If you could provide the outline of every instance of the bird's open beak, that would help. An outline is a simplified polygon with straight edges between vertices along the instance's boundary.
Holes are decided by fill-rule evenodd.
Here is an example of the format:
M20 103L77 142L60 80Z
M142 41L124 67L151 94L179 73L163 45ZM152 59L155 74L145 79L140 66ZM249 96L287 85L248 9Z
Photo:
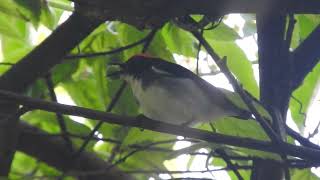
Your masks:
M107 73L107 77L109 77L113 79L117 79L120 78L121 75L125 73L124 68L124 63L114 62L110 63L108 63L109 68L110 67L109 71L111 71Z

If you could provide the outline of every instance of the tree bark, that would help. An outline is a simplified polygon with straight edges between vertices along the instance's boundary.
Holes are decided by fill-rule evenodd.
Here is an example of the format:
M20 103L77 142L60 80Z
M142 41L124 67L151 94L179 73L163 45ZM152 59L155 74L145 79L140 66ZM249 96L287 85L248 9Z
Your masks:
M284 134L283 129L279 128L280 124L284 126L291 92L290 81L290 63L288 57L288 49L284 49L286 48L284 39L285 35L286 15L282 13L273 10L272 6L269 6L265 12L257 14L257 26L259 54L260 91L260 100L270 112L279 112L280 116L277 118L273 117L273 127L277 132L280 137ZM284 176L284 168L280 163L269 160L260 160L254 162L254 167L251 178L253 180L281 180Z

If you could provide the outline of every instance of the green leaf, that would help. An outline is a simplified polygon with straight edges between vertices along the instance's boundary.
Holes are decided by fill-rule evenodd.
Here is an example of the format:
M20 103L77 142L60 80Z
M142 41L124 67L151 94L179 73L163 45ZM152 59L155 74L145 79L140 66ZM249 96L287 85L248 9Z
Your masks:
M73 134L81 135L85 136L89 134L91 131L91 129L85 125L81 123L75 121L66 116L64 116L64 120L66 125L66 127L68 131L69 132Z
M56 65L51 71L52 77L52 81L53 79L54 84L59 84L57 83L62 82L66 80L69 80L73 73L75 73L78 68L79 62L80 61L69 61L71 62L66 61L61 64Z
M215 28L211 30L205 30L204 33L204 37L208 40L223 41L235 41L235 40L240 38L240 37L236 31L223 23L222 23Z
M268 136L266 134L259 124L254 120L241 120L234 118L225 118L221 120L214 121L213 124L219 134L220 133L240 137L248 137L260 140L265 140L263 141L269 140Z
M54 113L37 110L29 112L22 116L22 119L25 120L32 125L33 125L42 129L50 133L59 133L60 128L58 126L56 117Z
M117 26L116 29L119 35L118 36L121 46L125 46L132 43L142 39L143 38L148 34L148 31L140 31L134 27L129 25L125 24L122 23ZM141 53L142 48L141 44L140 46L136 46L132 48L126 50L122 52L124 58L127 59L128 59L134 55Z
M251 138L259 140L268 141L269 141L269 139L267 135L261 127L256 121L252 120L240 120L235 118L229 117L228 118L224 118L220 120L217 120L213 122L212 123L216 131L217 132L223 134L230 135L238 137ZM271 153L243 148L233 148L235 149L234 153L238 153L241 155L251 156L255 156L263 158L270 159L280 160L280 157L278 155ZM209 130L210 128L208 124L201 125L201 129L205 129ZM232 152L227 152L230 153Z
M36 126L49 133L61 133L61 130L59 124L58 126L58 121L55 113L47 112L38 110L27 113L22 118L32 125ZM65 123L68 132L78 135L87 136L91 131L91 129L85 125L77 122L71 119L67 116L63 116L63 119ZM83 140L78 138L72 138L73 143L78 146L83 143ZM90 143L87 147L88 149L92 147L94 143Z
M132 156L126 159L125 163L123 163L119 165L122 170L128 170L147 169L165 169L163 163L166 159L165 153L152 151L141 151L137 153L136 153ZM135 177L137 179L148 179L150 176L150 174L140 174L137 176L136 174Z
M293 31L291 39L291 43L290 48L294 49L298 47L298 46L301 42L300 43L301 39L300 26L296 25L295 25ZM299 20L298 22L296 24L299 24Z
M62 87L67 90L68 93L76 104L79 106L85 107L98 110L104 110L105 106L104 104L104 100L100 98L96 92L97 92L96 80L92 79L82 79L78 80L73 80L65 81L62 83Z
M11 38L2 38L2 42L1 40L2 46L3 54L5 61L3 62L8 62L15 63L29 53L33 48L34 47L32 47L26 43L26 42Z
M293 96L298 99L301 103L297 102L294 98L291 98L290 102L289 107L290 108L292 117L295 122L300 129L303 129L304 126L305 116L304 114L307 112L309 106L313 99L313 96L319 81L320 73L320 64L318 63L313 69L306 77L303 82L303 84L296 89L293 93Z
M196 57L197 51L197 42L195 39L189 32L185 31L171 23L167 23L162 29L161 32L168 49L169 50L173 53L179 54L182 55L189 57Z
M40 79L36 80L33 84L28 87L26 92L25 95L33 97L38 98L42 97L44 94L48 94L48 87L44 81L44 79Z
M291 175L291 180L319 180L319 177L312 173L310 169L304 169L302 170L296 169L292 171L290 172L292 172Z
M19 18L20 20L29 21L28 17L24 14L21 11L19 6L15 1L11 0L2 0L0 4L0 11L2 15L2 13L12 17Z
M157 32L152 41L147 51L147 53L155 57L160 57L164 59L168 60L172 62L174 59L172 53L167 49L167 45L163 36L161 32Z
M66 0L50 0L48 1L47 2L50 7L51 7L62 10L67 11L74 11L74 8L72 6L70 1Z
M60 176L61 174L62 173L52 167L49 166L45 163L39 163L38 170L38 172L37 173L41 175L56 176Z
M250 179L251 175L251 174L250 170L238 170L238 171L243 179ZM231 180L237 180L239 179L235 174L233 171L228 171L229 177L230 175Z
M97 90L96 92L98 97L102 100L104 100L103 104L107 104L109 102L108 94L108 90L106 76L106 59L102 57L98 58L97 59L93 64L93 74L94 78L96 81L96 86Z
M122 95L118 101L116 107L112 111L118 114L128 115L135 116L133 115L138 115L138 106L135 99L129 86L127 86L125 90L122 94ZM121 83L120 81L109 81L108 84L108 89L109 97L114 97L115 95L115 94L119 88Z
M27 27L26 22L20 19L17 19L13 17L8 16L8 15L1 12L0 13L0 24L1 22L0 31L0 35L3 36L7 36L12 38L21 39L27 39L28 35L27 31Z
M311 32L312 32L315 27L319 25L320 21L319 15L297 15L298 23L300 30L300 36L303 41Z
M20 13L32 22L32 23L36 28L38 25L40 20L41 10L41 2L43 1L35 0L14 0L17 4L18 6L19 4L19 9L16 10Z
M13 162L12 169L13 172L26 174L32 172L36 166L36 160L33 158L25 154L20 152L16 152L14 158Z
M226 42L216 41L210 40L209 42L213 48L217 53L220 57L226 56L227 58L227 63L228 67L231 71L236 77L247 91L257 98L259 97L259 90L255 79L254 76L251 62L249 61L244 53L238 45L234 42Z
M59 15L54 13L56 12L54 11L52 11L49 7L47 2L45 1L40 1L41 5L41 7L40 22L50 29L53 30L56 26L58 22L58 19Z
M127 135L123 140L123 146L129 145L130 144L134 144L141 143L146 144L154 142L155 140L158 141L166 140L171 139L175 139L175 136L157 132L152 131L144 129L134 128L130 128L130 130ZM165 143L167 144L162 144L161 148L162 147L172 147L172 144L174 143Z

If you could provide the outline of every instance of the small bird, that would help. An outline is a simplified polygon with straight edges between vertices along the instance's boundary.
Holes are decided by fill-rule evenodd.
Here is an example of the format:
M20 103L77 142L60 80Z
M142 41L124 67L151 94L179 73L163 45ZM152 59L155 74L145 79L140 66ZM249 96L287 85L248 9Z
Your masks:
M189 70L177 64L166 61L159 58L144 56L146 55L135 55L126 62L124 63L113 63L113 65L118 65L121 70L108 74L109 77L124 79L131 87L133 94L137 100L143 114L148 118L172 124L191 126L201 122L207 122L228 116L239 117L244 119L248 119L251 117L251 113L236 106L227 98L224 92L228 90L215 87L193 73Z

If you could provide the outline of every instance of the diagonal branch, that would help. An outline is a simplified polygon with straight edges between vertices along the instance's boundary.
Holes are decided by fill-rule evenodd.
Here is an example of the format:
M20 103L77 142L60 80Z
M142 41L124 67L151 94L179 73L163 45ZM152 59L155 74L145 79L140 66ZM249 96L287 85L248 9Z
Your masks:
M62 61L64 56L75 46L79 43L100 24L101 20L92 20L76 12L71 15L69 19L57 28L50 36L31 52L14 65L0 77L0 89L9 90L15 92L22 92L29 86L39 78L44 76L51 68ZM16 124L12 125L8 122L5 122L5 119L1 118L0 120L1 124L0 129L0 159L4 162L0 164L0 176L7 176L9 172L12 159L15 149L14 145L17 140L16 138L18 133ZM12 114L16 111L17 107L7 102L0 103L0 113L8 114Z
M268 123L259 113L254 106L251 100L237 82L236 80L228 69L225 63L225 60L222 59L217 55L209 44L199 32L195 31L191 32L205 48L207 51L215 61L216 63L219 67L224 73L229 81L232 85L237 93L241 96L242 100L244 101L256 118L256 119L261 126L265 131L270 138L274 143L278 143L281 142L281 141L270 125Z
M313 68L318 64L320 57L319 45L320 33L320 25L318 25L308 37L294 50L292 54L293 66L294 70L292 74L293 78L292 81L292 91L295 89L299 86L300 86L307 74L312 71Z
M231 169L234 173L238 179L239 180L244 180L240 173L239 172L235 164L234 165L228 156L225 152L225 151L221 149L218 149L214 151L216 152L216 153L221 156L221 157L225 162L227 165L227 167Z
M60 130L62 133L62 137L64 138L66 146L72 150L73 150L73 147L72 142L68 135L68 132L66 124L64 118L62 114L56 113L56 117L60 128ZM46 83L48 88L50 97L52 102L58 102L56 94L54 88L54 84L52 80L51 74L50 73L46 75L45 80Z

